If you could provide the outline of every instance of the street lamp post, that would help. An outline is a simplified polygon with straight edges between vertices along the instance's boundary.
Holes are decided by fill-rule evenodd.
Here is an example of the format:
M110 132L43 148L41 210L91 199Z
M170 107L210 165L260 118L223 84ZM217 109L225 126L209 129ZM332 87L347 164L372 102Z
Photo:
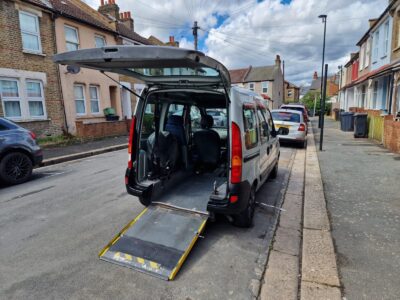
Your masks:
M322 115L322 111L321 107L322 103L323 82L324 80L323 76L324 70L324 65L325 47L326 31L326 27L327 15L319 15L318 18L321 18L323 23L324 23L324 27L323 44L322 60L321 77L320 97L320 105L319 124L319 128L321 128L321 120L324 116Z

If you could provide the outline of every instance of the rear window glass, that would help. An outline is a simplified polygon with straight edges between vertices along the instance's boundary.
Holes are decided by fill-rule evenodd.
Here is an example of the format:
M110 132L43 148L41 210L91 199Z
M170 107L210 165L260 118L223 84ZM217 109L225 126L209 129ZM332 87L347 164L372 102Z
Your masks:
M167 76L191 76L214 77L218 77L219 73L214 69L205 67L201 68L182 68L177 67L173 68L133 68L128 70L139 74L150 77Z
M11 121L10 121L6 119L2 118L1 120L0 118L0 130L1 130L4 131L2 130L16 129L19 127Z
M258 141L258 134L256 117L256 113L254 108L244 106L243 111L244 122L245 138L245 144L247 149L249 149L253 148L257 145Z
M272 116L274 120L279 121L283 121L300 123L300 115L296 113L284 112L272 112Z
M304 108L300 107L284 106L280 107L283 109L285 109L294 110L302 112L304 111Z

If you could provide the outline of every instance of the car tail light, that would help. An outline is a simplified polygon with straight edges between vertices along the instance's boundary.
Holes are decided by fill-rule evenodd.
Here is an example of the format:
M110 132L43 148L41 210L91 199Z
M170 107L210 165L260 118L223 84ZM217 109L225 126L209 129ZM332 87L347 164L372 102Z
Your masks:
M233 184L241 182L242 172L242 146L240 129L239 127L236 123L232 122L232 140L231 161L231 183Z
M298 131L305 131L306 127L305 128L305 124L302 123L302 125L301 123L298 129Z
M128 168L131 169L132 169L133 165L133 161L134 161L136 156L135 137L135 132L136 118L134 115L131 121L128 145L128 152L129 156L128 161Z
M35 140L36 138L36 134L35 133L30 131L29 133L31 137L31 138Z
M237 195L231 195L230 198L230 202L232 203L236 203L238 200L239 199Z

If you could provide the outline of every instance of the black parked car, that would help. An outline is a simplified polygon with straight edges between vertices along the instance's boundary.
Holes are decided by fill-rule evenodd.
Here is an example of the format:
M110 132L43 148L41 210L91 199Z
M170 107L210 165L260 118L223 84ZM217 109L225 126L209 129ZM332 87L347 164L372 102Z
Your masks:
M34 133L25 129L11 121L0 117L0 181L9 184L18 184L27 181L31 175L33 167L41 163L43 156L42 151L36 141L36 137Z

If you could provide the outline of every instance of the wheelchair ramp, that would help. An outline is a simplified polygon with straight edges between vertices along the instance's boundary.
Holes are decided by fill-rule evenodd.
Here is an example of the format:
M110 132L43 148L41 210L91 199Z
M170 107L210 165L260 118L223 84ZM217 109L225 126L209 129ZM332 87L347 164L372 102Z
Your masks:
M158 206L149 206L123 229L99 254L100 259L123 266L131 268L167 280L173 280L205 226L208 216L204 214L201 214Z

